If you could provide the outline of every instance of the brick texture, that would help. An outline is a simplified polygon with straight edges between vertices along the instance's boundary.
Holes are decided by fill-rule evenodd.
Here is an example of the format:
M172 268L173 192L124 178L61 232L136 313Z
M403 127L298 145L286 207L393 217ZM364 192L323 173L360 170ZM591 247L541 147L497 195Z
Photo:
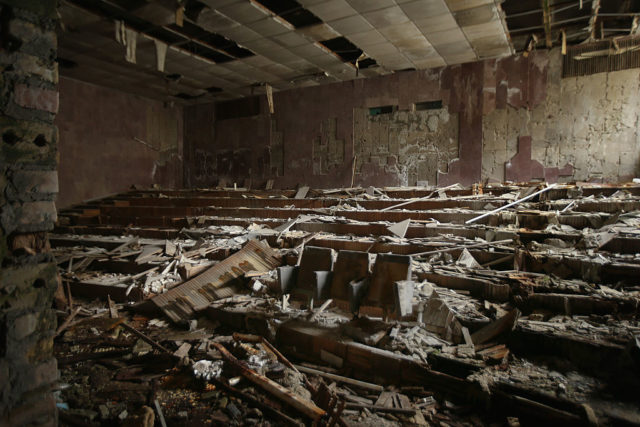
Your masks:
M52 344L56 325L56 316L51 308L54 294L58 285L56 265L51 254L46 231L51 229L56 218L55 199L58 188L58 178L56 170L56 152L57 130L53 124L54 114L58 111L57 68L53 59L56 55L56 0L4 0L2 4L3 14L10 22L3 22L3 37L7 36L13 42L0 52L0 201L0 289L2 300L0 307L0 426L57 425L57 414L52 388L59 377Z
M27 86L23 84L18 84L15 89L14 94L14 101L20 106L27 108L41 110L53 113L57 113L59 105L59 97L57 91Z

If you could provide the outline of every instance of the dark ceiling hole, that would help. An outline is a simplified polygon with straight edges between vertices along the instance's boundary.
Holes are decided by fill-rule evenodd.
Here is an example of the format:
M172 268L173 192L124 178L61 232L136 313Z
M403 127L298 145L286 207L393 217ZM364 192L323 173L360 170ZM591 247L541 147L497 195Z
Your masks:
M61 68L70 69L78 67L78 63L72 60L66 59L67 58L58 57L57 60L58 63Z
M185 8L185 15L190 19L196 21L200 13L208 6L198 1L194 0L187 0L184 6Z
M319 42L340 57L344 62L349 62L355 64L356 60L361 56L363 51L356 46L344 37L339 37L332 39ZM359 68L365 68L364 66Z
M378 65L376 61L372 58L366 58L358 62L358 65L359 69L365 69L371 67L377 66Z
M154 25L150 22L135 15L132 11L145 4L146 0L137 0L130 4L128 0L119 0L115 3L98 0L67 0L73 4L109 19L123 20L127 26L170 45L178 45L182 49L202 58L206 58L217 63L226 62L235 59L234 54L229 51L217 47L206 40L200 40L199 36L192 34L196 32L214 37L223 37L216 34L210 33L187 21L184 22L184 26L180 27L174 24L166 28ZM230 40L225 39L233 51L240 49L241 54L247 56L253 55L253 53L240 47ZM220 52L228 52L229 55Z
M207 47L201 43L195 41L191 41L180 45L180 49L181 48L190 52L206 58L217 63L222 63L231 61L235 59L233 56L227 55L216 50L212 48Z
M10 145L13 145L18 142L20 138L17 136L13 130L9 130L5 132L2 135L3 142L4 142Z
M206 30L198 26L186 21L182 27L172 26L171 28L191 38L199 41L232 57L241 58L249 57L255 54L249 50L239 46L237 43L221 35ZM221 57L222 63L225 60Z
M262 5L291 24L296 28L301 28L322 23L323 21L308 10L304 8L295 0L257 0L256 2Z
M45 279L39 278L35 280L33 284L33 287L37 289L42 288L44 288L46 285Z
M47 143L46 137L42 134L38 134L40 135L37 135L33 142L36 146L41 147L45 146Z
M257 2L261 4L270 10L274 13L278 15L285 13L289 13L297 9L302 9L302 5L295 0L257 0Z

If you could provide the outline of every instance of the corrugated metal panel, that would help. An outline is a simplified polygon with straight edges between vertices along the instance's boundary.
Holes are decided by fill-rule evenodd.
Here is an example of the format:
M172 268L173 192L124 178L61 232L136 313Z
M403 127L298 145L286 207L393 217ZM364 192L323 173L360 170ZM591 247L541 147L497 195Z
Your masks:
M151 299L153 303L157 306L172 320L176 322L190 318L196 311L201 310L208 306L211 302L221 298L232 296L235 292L236 281L249 271L269 271L280 265L281 261L279 254L275 251L265 242L251 240L242 249L191 280Z
M563 77L570 77L583 76L597 73L615 71L634 68L640 68L640 37L634 36L632 37L623 37L594 42L587 44L572 46L568 48L567 53L564 57L563 73Z

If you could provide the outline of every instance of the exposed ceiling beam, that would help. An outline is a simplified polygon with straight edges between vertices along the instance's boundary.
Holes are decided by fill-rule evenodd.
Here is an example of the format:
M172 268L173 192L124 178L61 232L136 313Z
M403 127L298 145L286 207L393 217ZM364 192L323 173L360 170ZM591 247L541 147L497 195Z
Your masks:
M599 10L601 6L601 0L593 0L592 5L592 11L588 26L589 32L589 40L593 41L597 38L595 36L596 28L596 24L598 17Z
M552 39L551 26L551 21L552 17L550 9L550 0L542 0L543 18L543 22L545 33L545 44L547 48L552 48L553 43Z
M590 15L586 15L559 21L554 21L551 25L551 27L555 27L559 25L576 22L584 20L591 19ZM523 28L518 28L510 31L511 33L528 32L534 30L539 30L544 29L544 25L539 25Z

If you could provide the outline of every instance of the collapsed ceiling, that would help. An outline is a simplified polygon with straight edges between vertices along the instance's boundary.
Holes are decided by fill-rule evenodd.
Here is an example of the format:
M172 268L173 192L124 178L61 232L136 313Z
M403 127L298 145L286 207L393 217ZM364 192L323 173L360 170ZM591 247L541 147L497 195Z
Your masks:
M536 47L550 47L563 44L563 37L567 44L572 44L598 40L613 37L635 35L639 34L640 0L507 0L502 5L506 18L512 43L516 51L523 51L530 50Z
M495 0L63 0L60 8L59 57L60 73L65 76L157 99L187 103L219 101L263 93L269 84L275 91L386 74L403 70L432 68L503 56L547 43L547 33L556 43L561 30L566 28L572 41L594 35L608 35L614 28L601 26L596 13L608 7L605 3L616 3L614 13L627 14L616 18L616 27L621 19L631 21L628 31L637 31L637 17L629 12L640 10L636 0L627 0L622 2L578 1L569 2L508 0L503 3Z

